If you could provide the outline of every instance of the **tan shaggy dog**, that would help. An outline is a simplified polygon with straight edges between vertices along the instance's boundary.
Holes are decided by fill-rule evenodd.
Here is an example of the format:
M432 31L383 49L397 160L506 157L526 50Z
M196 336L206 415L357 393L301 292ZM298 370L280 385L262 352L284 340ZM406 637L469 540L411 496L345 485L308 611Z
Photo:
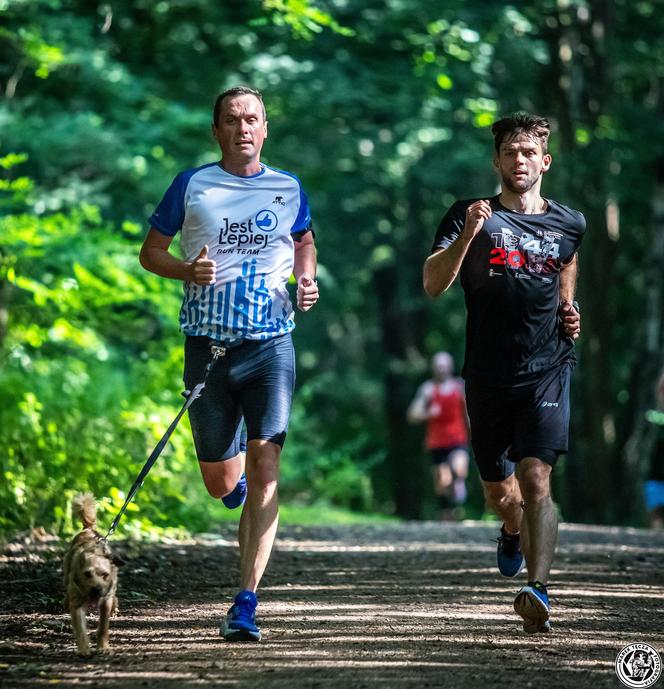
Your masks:
M110 549L100 533L96 531L96 501L91 493L77 495L72 502L72 510L74 518L82 523L84 529L74 537L66 554L63 567L65 592L64 607L71 615L71 623L79 654L89 656L91 652L88 636L86 615L89 607L97 607L99 612L99 621L97 631L97 652L109 653L109 618L117 609L117 566L123 562L112 555Z

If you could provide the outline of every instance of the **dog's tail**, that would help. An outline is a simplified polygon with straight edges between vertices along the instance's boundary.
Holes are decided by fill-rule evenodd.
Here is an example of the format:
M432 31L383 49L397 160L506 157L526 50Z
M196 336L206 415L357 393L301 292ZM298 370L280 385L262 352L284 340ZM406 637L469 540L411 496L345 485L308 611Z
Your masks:
M74 518L80 521L85 528L96 528L96 502L94 497L91 493L77 494L72 501L72 511Z

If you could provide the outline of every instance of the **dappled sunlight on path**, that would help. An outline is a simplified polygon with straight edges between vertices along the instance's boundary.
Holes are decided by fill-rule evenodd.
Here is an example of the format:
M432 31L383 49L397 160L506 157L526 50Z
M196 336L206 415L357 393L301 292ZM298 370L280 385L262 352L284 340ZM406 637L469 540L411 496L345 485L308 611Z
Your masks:
M220 533L188 541L138 545L118 542L115 546L129 559L120 576L120 614L112 620L112 656L84 660L76 657L68 623L60 608L60 543L33 543L9 547L0 561L0 680L5 687L94 685L122 689L130 687L211 687L377 689L408 687L489 687L540 686L569 689L620 686L612 668L619 649L631 642L641 641L664 648L664 535L641 530L563 525L551 586L554 631L550 635L526 636L511 608L515 592L525 581L500 578L494 565L496 524L468 523L460 524L417 523L375 526L282 528L260 592L259 621L265 634L262 644L234 645L220 640L217 624L229 605L237 570L237 553L229 526Z

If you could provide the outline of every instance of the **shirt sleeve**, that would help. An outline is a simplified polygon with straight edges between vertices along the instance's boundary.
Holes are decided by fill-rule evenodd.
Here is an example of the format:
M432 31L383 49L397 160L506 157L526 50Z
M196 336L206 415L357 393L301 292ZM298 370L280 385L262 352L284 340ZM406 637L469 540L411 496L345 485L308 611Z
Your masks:
M291 234L298 234L302 235L311 229L312 223L310 210L307 196L298 180L300 195L300 205L298 214L291 229Z
M314 237L313 225L307 196L303 189L299 179L296 178L299 186L300 194L300 205L298 214L291 229L291 234L294 240L294 241L301 242L303 237L307 232L311 232Z
M174 236L182 227L185 215L185 205L184 200L188 182L188 178L184 173L180 173L173 181L148 221L150 225L166 236Z
M572 250L570 254L562 260L562 264L567 265L569 264L577 253L586 230L586 221L584 215L579 212L575 212L575 220L572 243Z
M440 249L447 249L459 236L464 227L465 219L465 210L460 202L456 202L447 212L440 222L437 230L431 250L431 254Z

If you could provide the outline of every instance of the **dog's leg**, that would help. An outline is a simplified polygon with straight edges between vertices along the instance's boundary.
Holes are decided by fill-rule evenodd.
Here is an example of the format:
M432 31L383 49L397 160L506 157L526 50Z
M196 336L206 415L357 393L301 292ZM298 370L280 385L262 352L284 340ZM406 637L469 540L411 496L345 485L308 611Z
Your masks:
M78 607L72 605L70 609L72 628L77 645L79 654L86 657L92 654L90 647L87 628L86 611L87 606L85 605Z
M99 621L97 631L97 651L101 653L110 653L109 638L109 621L113 606L114 597L112 596L100 600L99 605Z
M71 564L72 554L71 549L66 555L64 559L63 566L63 576L65 592L63 603L65 612L70 610L69 585L69 576Z

